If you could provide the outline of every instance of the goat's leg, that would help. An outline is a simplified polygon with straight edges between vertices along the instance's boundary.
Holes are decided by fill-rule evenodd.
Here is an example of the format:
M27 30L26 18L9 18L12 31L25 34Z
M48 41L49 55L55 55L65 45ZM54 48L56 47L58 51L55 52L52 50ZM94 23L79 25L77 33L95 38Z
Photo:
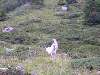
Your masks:
M53 52L51 54L51 59L54 60L56 59L56 54L57 53Z

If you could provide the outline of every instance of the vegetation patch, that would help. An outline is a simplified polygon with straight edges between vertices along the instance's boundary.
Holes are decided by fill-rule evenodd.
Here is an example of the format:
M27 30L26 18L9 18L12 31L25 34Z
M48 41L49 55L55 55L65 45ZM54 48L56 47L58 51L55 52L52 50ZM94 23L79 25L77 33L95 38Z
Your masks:
M71 63L71 64L73 68L73 69L78 68L79 68L82 69L80 68L89 69L92 65L93 69L99 69L100 67L100 58L84 58L82 59L73 59Z

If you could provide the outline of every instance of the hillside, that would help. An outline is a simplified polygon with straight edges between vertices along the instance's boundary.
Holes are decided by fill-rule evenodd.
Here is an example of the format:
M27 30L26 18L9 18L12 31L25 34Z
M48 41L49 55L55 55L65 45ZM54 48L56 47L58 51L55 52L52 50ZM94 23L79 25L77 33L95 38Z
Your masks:
M74 64L78 64L81 65L80 67L90 65L93 65L94 69L96 69L92 72L95 73L95 70L99 68L100 68L100 61L96 61L100 59L100 25L92 25L94 26L84 25L83 21L84 22L85 21L84 18L85 13L84 12L85 4L86 6L85 0L74 4L70 4L69 6L69 10L65 12L61 10L61 6L59 5L58 4L59 0L43 0L43 4L42 5L32 4L26 0L26 2L18 5L18 3L14 0L16 5L16 7L8 10L10 11L8 12L6 12L7 19L4 21L0 21L0 54L2 62L1 61L0 65L11 65L11 64L15 66L16 65L19 63L24 63L24 67L25 66L27 71L30 72L33 68L37 73L38 71L38 75L72 75L70 71L72 71L71 63ZM58 55L56 56L59 56L55 62L52 62L49 58L49 57L45 51L45 47L47 43L52 42L50 41L54 38L56 38L58 42L59 46L59 48L57 52ZM6 33L7 32L2 32L3 28L8 26L13 27L14 29L14 31ZM5 51L5 47L15 49L14 51L7 55ZM61 58L60 54L63 55L61 54L65 53L67 54L66 59L68 59L63 61L63 58ZM33 51L33 55L29 56L28 54ZM6 60L2 58L4 55L4 58L8 58ZM9 59L15 56L15 59ZM1 0L0 3L2 3L2 1L5 1L5 0ZM79 69L79 66L77 65L75 66L75 68L78 66ZM3 7L3 3L1 6L1 8ZM54 71L53 70L53 69L58 69ZM30 51L28 51L30 46ZM45 73L46 69L48 69L47 72L46 71ZM2 9L2 10L6 10L7 9ZM85 64L82 62L86 62ZM90 75L94 75L96 74L92 74ZM8 3L4 2L6 4ZM16 60L17 62L14 61ZM43 68L44 70L41 69ZM61 72L58 71L60 70ZM82 75L85 73L81 74ZM31 1L33 0L29 0ZM40 69L40 73L39 71Z

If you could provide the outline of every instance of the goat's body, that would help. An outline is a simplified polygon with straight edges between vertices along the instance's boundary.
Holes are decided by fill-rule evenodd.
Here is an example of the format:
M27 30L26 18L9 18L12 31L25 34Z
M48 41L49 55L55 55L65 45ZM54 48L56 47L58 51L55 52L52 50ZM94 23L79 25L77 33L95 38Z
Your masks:
M49 54L51 54L53 48L51 47L47 47L46 50L48 53Z
M57 39L53 39L54 42L53 43L50 47L47 47L45 48L48 53L49 54L50 54L52 58L55 58L56 52L58 48L58 44L56 40Z

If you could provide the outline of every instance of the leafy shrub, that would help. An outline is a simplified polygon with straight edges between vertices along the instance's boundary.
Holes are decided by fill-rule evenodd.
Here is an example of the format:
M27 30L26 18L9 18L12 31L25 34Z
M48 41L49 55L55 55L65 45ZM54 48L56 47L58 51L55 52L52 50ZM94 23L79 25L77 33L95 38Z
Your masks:
M84 58L82 59L73 59L71 63L71 64L74 69L77 68L86 68L90 65L93 66L94 69L98 69L100 66L100 58Z
M100 51L99 53L100 47L99 46L87 45L83 45L78 48L73 49L73 52L76 52L78 57L83 58L90 57L94 57L92 56L96 57L99 57L100 55Z
M32 0L33 4L42 5L43 5L44 0Z
M6 16L5 15L5 11L4 13L1 9L0 13L0 17Z
M25 69L19 66L21 68L16 68L15 64L13 67L12 65L8 67L8 64L7 66L7 70L0 70L0 75L30 75L28 73L26 74L24 70Z
M85 39L84 42L86 44L95 45L96 46L100 46L99 38L92 38L88 39Z
M2 47L0 47L0 55L4 54L2 53L4 52Z
M14 44L24 44L28 45L34 43L38 43L38 38L34 36L33 38L33 36L31 37L27 35L29 34L21 32L17 32L5 33L2 32L0 33L1 37L0 35L0 40L3 41Z
M30 3L36 4L43 5L43 0L2 0L0 3L0 7L3 11L8 12L14 10L16 8L29 2Z
M68 17L69 18L71 19L74 18L80 17L81 14L79 13L70 13Z
M100 12L100 0L95 0L96 2L96 8L97 12Z
M93 0L95 1L91 0L87 0L86 3L85 10L84 8L85 16L85 20L86 22L84 23L91 25L99 24L100 22L100 13L99 15L100 11L100 8L99 10L100 6L100 1L98 0Z
M69 4L77 3L77 0L59 0L58 3L58 5L62 5Z
M59 0L58 3L58 5L65 5L67 3L66 0Z
M8 12L13 10L20 5L20 1L18 4L18 0L8 0L4 1L1 5L2 6L0 6L3 11Z
M22 60L28 58L28 52L29 48L24 46L20 46L16 48L14 52L14 55L18 57L18 58Z
M0 10L0 21L5 21L7 17L5 12L2 10Z

